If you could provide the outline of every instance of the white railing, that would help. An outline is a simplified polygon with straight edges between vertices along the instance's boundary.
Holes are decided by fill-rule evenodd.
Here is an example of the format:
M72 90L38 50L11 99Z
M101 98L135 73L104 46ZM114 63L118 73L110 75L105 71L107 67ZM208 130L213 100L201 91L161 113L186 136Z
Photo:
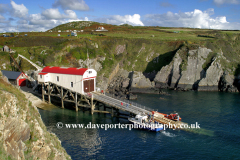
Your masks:
M39 72L40 70L41 72L42 68L28 59L24 56L19 54L18 53L18 57L20 57L26 60L35 67L36 67Z

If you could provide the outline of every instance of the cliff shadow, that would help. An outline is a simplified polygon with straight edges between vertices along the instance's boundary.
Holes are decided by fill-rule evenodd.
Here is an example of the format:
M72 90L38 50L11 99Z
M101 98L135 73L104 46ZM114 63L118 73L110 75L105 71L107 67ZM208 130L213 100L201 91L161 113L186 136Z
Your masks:
M240 79L236 78L235 77L233 84L238 90L240 93ZM240 76L240 64L238 64L237 68L236 68L234 76L237 77L239 74Z
M173 50L174 51L167 52L158 56L159 57L155 57L152 61L151 60L148 64L144 72L143 73L145 77L150 79L150 81L153 81L158 71L159 71L163 68L161 67L168 65L173 59L173 58L178 50L184 45L180 45L177 49Z
M129 73L128 78L130 79L129 82L129 84L127 88L130 92L133 80L134 71L130 72Z
M238 64L237 68L236 68L234 76L236 76L240 75L240 64Z

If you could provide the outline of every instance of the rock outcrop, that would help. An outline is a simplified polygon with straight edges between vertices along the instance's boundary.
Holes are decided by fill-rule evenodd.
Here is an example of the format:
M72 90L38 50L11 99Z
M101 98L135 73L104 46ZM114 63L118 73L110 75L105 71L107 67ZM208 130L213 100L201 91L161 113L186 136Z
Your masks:
M200 80L199 84L198 85L198 90L201 91L218 91L218 86L221 75L222 77L223 71L223 70L219 61L219 59L215 58L215 59L211 64L211 66L207 69L206 73L206 77Z
M65 149L61 147L61 143L55 134L48 132L44 124L41 119L40 115L36 107L31 104L31 102L26 99L24 95L18 88L13 86L0 77L0 140L0 151L1 153L0 158L5 159L16 159L20 160L29 159L39 159L43 160L48 159L57 159L62 160L71 159L69 155L66 153Z
M232 75L230 75L226 70L220 78L220 80L218 86L219 91L226 92L236 92L238 91L237 88L240 83L239 84L237 83L236 85L234 84L238 81L237 78Z
M122 97L126 97L126 95L128 91L129 83L130 79L128 78L129 74L130 73L122 69L120 69L117 73L111 80L109 84L107 89L109 93L114 94L116 96Z
M87 58L85 61L81 59L78 61L78 62L80 66L80 68L84 68L88 66L88 68L91 68L97 71L97 72L101 70L102 68L102 66L100 62L98 61L104 61L105 59L105 57L101 57L99 58L91 59L87 60Z
M131 88L150 88L154 87L154 85L149 79L144 76L142 72L134 72L133 74Z
M163 67L162 68L157 74L154 80L156 83L156 87L159 88L167 88L169 86L171 88L175 88L177 85L181 75L180 74L181 72L180 67L181 62L182 64L182 59L179 54L178 52L177 52L174 57L172 62L170 64Z
M170 64L163 67L157 74L154 80L156 83L155 88L172 88L180 90L188 90L211 91L216 91L220 90L221 91L236 92L237 88L233 85L238 83L236 81L236 77L230 74L223 75L223 71L224 69L221 64L221 60L229 61L224 56L222 52L218 53L216 57L213 58L208 67L203 68L204 63L206 67L206 60L212 51L210 49L198 47L200 48L193 50L188 50L186 55L187 57L187 62L183 61L180 55L183 55L182 48L178 50ZM183 48L183 49L186 53L186 48ZM183 65L186 65L185 70L183 66Z
M198 89L197 87L198 83L205 75L206 74L204 69L202 67L206 60L205 60L210 52L213 52L209 49L205 48L200 48L196 50L190 50L188 53L187 69L186 71L182 71L181 74L182 75L180 79L177 87L181 89L182 90L189 90L193 89L194 90Z

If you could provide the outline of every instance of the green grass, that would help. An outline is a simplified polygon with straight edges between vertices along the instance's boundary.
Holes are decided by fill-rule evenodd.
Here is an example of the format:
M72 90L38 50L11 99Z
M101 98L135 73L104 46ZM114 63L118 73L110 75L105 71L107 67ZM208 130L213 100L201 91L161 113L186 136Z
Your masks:
M5 38L0 36L0 45L4 45L6 43L12 48L17 50L16 56L18 52L28 58L33 57L32 62L40 61L44 66L66 66L79 67L78 60L81 59L85 60L87 51L88 50L90 58L95 58L99 56L103 56L107 59L102 62L103 70L98 73L98 75L105 74L105 76L109 75L118 62L121 67L129 71L133 70L132 66L135 65L134 70L144 72L159 71L161 68L169 63L177 50L181 45L185 45L189 47L189 49L194 49L194 46L198 46L210 48L215 54L222 50L226 59L234 63L231 65L224 61L220 61L225 68L237 68L240 60L238 56L240 51L239 31L227 31L203 29L183 28L159 27L137 26L126 25L126 24L119 26L106 24L102 24L95 22L82 22L72 22L55 27L53 31L74 29L79 30L83 28L84 32L78 32L78 37L67 37L72 32L40 32L20 33L20 35L28 34L28 37ZM102 25L110 31L107 32L92 32L98 25ZM116 55L116 47L119 45L126 45L125 51L119 55ZM34 69L33 67L23 60L20 66L25 70ZM183 60L182 69L186 69L187 61L187 55L182 55ZM150 58L148 63L146 59L153 50L154 54ZM209 58L203 67L206 69L210 63ZM41 50L46 50L47 55L40 55ZM98 43L98 48L94 48L91 44L94 43ZM139 51L145 45L145 49L140 54ZM101 33L107 36L98 36ZM172 33L177 30L180 33ZM60 33L60 37L56 36ZM158 59L157 64L155 61Z

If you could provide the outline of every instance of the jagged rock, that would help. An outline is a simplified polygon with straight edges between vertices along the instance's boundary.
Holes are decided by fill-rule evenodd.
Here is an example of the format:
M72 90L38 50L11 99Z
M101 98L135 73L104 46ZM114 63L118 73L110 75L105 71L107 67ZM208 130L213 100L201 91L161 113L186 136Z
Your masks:
M116 55L118 55L124 52L126 47L125 43L124 45L117 45L116 50L115 48Z
M59 157L64 160L70 159L65 150L61 147L61 144L57 137L51 133L48 132L42 121L39 113L36 107L31 104L19 90L19 89L6 82L0 76L0 80L3 84L4 88L0 87L1 91L0 96L1 107L0 108L0 145L3 146L1 151L1 157L3 158L8 156L12 159L50 159L51 152L54 155L63 155ZM48 134L52 134L51 137L47 136ZM11 93L7 91L9 90L15 93Z
M149 88L154 87L154 84L148 79L144 76L142 72L134 72L132 82L131 87L136 88Z
M102 62L105 60L105 57L98 57L98 60Z
M130 93L128 94L127 94L126 98L129 100L136 100L137 99L137 95L132 95L134 94Z
M91 68L97 71L97 72L101 70L102 68L102 67L101 63L97 61L97 57L96 59L91 59L87 60L87 58L84 62L81 58L78 62L80 66L80 68L84 68L88 66L88 68Z
M31 70L29 70L25 72L28 76L34 78L32 79L37 80L39 78L37 77L39 72L37 71Z
M160 88L166 88L167 84L168 85L172 88L176 87L177 82L178 83L180 76L180 65L182 62L181 56L180 58L178 51L174 57L172 62L170 64L163 67L162 68L157 74L154 80L157 84L157 87Z
M190 50L188 54L189 54L188 58L187 69L186 71L182 71L182 75L178 83L178 88L181 88L181 90L197 89L197 83L205 76L205 72L202 66L204 64L209 53L212 52L210 49L204 48L200 48L196 50Z
M107 78L102 75L103 76L98 76L97 79L96 84L97 88L101 88L100 89L105 91L108 87L108 78Z
M143 73L143 75L151 81L153 81L157 73L154 69L152 72L148 73Z
M171 65L167 65L163 67L162 68L157 74L154 79L155 83L156 81L156 86L154 87L159 88L167 88L168 86L171 82L171 73L173 66Z
M235 77L232 75L228 74L228 72L224 72L224 73L220 78L220 80L218 86L219 90L225 92L238 92L237 87L234 86Z
M200 80L199 84L198 85L198 90L201 91L218 91L218 86L221 75L222 77L223 71L221 65L219 62L220 61L216 58L211 64L211 66L207 69L206 73L206 77Z
M124 79L122 82L122 86L123 88L127 88L129 85L129 83L130 79L128 78Z
M172 88L176 87L177 84L179 80L180 76L180 65L182 62L182 60L178 53L176 53L175 57L174 55L174 60L172 72L172 76L171 83L170 87Z

